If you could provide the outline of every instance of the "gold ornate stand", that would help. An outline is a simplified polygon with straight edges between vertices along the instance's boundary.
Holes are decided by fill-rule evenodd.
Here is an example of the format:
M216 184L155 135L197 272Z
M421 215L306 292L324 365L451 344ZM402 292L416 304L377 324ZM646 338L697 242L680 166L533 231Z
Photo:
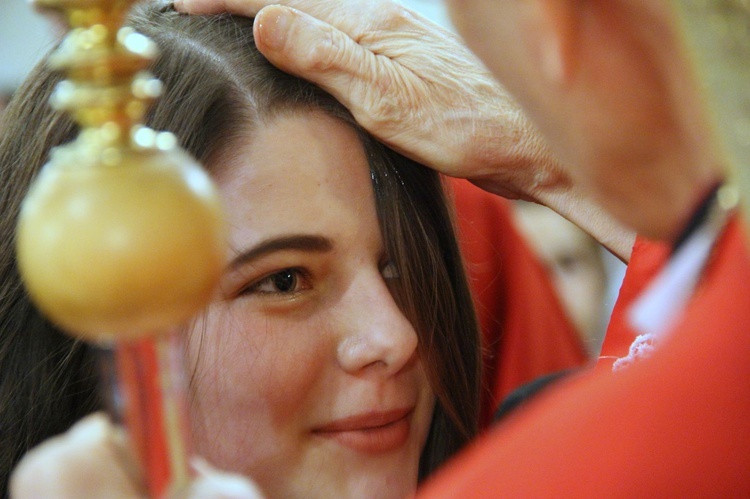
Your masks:
M52 106L70 113L81 128L75 141L55 149L32 186L23 204L17 230L17 248L20 272L33 300L42 312L69 334L112 349L117 363L107 369L117 374L117 400L146 470L150 495L157 497L174 494L187 483L187 425L177 328L206 305L219 277L225 258L223 226L217 193L207 174L177 146L175 136L140 125L150 103L161 93L161 84L144 71L158 53L151 40L121 25L133 0L36 0L39 7L63 14L69 25L69 33L51 57L49 63L67 75L54 92Z

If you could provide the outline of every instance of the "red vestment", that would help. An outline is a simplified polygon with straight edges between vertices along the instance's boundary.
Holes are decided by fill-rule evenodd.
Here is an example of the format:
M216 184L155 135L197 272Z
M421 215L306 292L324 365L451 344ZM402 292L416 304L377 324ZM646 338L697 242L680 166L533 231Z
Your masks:
M543 394L483 438L439 472L418 492L421 497L750 497L750 252L742 224L736 217L718 240L695 292L675 325L651 356L615 373L604 368L586 372ZM650 251L647 244L636 251Z

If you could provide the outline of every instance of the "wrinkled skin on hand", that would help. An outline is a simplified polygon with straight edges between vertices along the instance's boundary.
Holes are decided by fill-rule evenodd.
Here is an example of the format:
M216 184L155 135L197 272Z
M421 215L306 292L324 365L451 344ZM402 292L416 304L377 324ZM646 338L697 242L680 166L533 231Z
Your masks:
M549 152L540 136L511 97L455 35L400 5L388 1L356 0L344 2L228 0L184 0L174 5L180 10L195 14L206 14L224 12L257 17L255 24L256 44L268 59L283 70L312 81L327 90L348 107L361 125L391 147L450 176L468 178L491 191L510 198L536 199L539 190L568 186L567 175Z
M450 1L454 21L472 49L517 98L549 142L549 149L513 102L455 38L386 0L343 2L288 0L282 4L306 11L290 13L288 7L264 7L271 2L252 0L181 0L176 7L194 13L229 11L244 15L257 15L255 30L261 50L278 67L321 84L351 109L360 123L386 143L448 175L466 177L487 190L509 197L520 197L548 205L611 247L619 245L607 237L624 235L621 223L650 237L670 240L675 236L700 198L724 175L724 161L714 141L701 91L667 1L533 0L528 2L484 0Z
M213 14L223 12L256 17L254 28L257 46L271 62L283 70L312 81L328 91L351 110L358 122L375 136L396 150L447 175L466 178L488 191L512 199L519 198L545 204L580 226L623 259L628 258L634 234L613 220L572 182L567 167L558 161L517 103L455 35L397 4L384 0L321 1L311 0L266 1L260 0L176 0L175 8L191 14Z

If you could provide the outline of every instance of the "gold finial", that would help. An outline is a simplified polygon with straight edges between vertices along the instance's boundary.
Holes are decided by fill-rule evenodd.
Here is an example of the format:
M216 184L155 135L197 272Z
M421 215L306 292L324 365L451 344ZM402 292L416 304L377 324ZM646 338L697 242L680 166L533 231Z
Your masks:
M72 334L102 341L153 334L184 322L206 304L221 271L225 254L218 196L207 174L177 147L177 141L170 133L154 131L140 124L149 106L161 93L161 84L145 71L158 54L154 42L122 24L133 0L38 0L38 7L62 12L72 28L48 61L67 76L56 88L51 101L52 106L70 113L82 129L73 143L56 148L23 203L17 234L19 267L33 300L53 321Z
M52 106L70 113L81 129L75 141L52 150L49 160L33 183L21 207L16 236L18 267L30 296L42 312L67 333L107 347L101 351L114 353L104 364L117 374L118 395L109 398L122 401L125 407L113 407L115 415L124 419L140 460L151 497L179 496L190 481L187 411L180 359L181 347L176 338L178 327L207 305L220 276L226 256L223 225L218 194L206 172L179 148L173 134L151 130L141 124L150 103L161 94L161 84L145 71L158 54L152 41L122 24L133 0L36 0L39 7L61 12L71 29L49 60L49 64L67 75L53 93Z
M120 132L119 138L126 139L130 128L142 119L150 103L161 94L160 83L144 71L157 55L156 45L144 36L127 27L121 27L126 12L134 0L122 1L90 0L38 0L37 5L43 9L60 11L72 28L48 62L51 66L66 73L67 79L58 86L52 99L53 107L69 112L84 129L108 124L117 126Z

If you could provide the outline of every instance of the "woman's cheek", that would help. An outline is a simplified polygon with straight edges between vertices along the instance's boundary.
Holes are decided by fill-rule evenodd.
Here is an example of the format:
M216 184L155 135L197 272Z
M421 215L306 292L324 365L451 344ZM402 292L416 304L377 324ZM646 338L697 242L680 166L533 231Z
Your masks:
M294 425L300 414L314 411L314 401L321 398L320 387L326 365L333 365L334 359L327 359L327 348L323 345L314 321L309 316L302 322L233 311L227 306L212 309L191 334L188 350L193 373L192 405L199 418L213 420L212 426L221 425L226 431L235 432L237 427L248 428L269 425L278 428Z

